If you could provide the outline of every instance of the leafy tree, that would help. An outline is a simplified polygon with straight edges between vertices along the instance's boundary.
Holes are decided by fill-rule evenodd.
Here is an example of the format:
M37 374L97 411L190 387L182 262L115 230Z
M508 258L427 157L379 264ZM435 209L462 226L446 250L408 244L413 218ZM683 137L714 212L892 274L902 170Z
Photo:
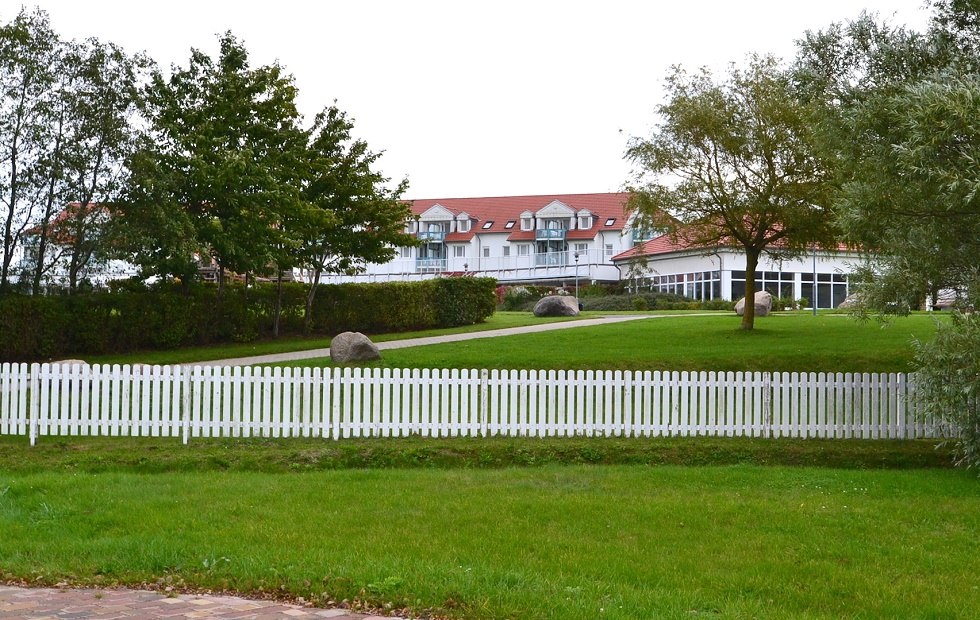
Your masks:
M24 232L31 224L32 218L44 200L43 161L51 158L52 132L56 127L52 120L58 118L53 112L56 102L54 94L57 81L58 59L61 43L57 35L51 28L47 14L39 10L30 13L22 9L11 23L0 25L0 203L3 209L0 230L3 240L0 268L0 292L9 286L13 259Z
M293 234L301 240L296 255L299 264L310 272L311 280L304 315L304 326L308 332L311 327L311 311L320 278L325 273L356 273L363 270L367 264L387 262L393 258L396 246L415 245L415 239L404 232L405 220L411 213L409 206L398 199L408 186L405 179L392 190L387 187L388 179L373 168L381 154L370 151L365 141L352 139L353 121L334 105L318 114L311 130L306 155L306 167L308 174L303 186L303 197L308 207L293 224Z
M763 252L778 257L801 253L816 242L829 243L833 240L833 226L827 210L826 168L815 154L811 129L814 108L800 100L789 75L770 57L753 56L744 71L733 66L724 80L717 82L707 69L691 76L676 66L666 81L669 102L658 107L661 122L649 139L633 138L626 155L636 165L638 186L634 189L633 204L654 225L665 229L673 238L697 247L735 245L745 251L746 260L746 302L741 327L749 331L754 325L755 270Z
M216 60L194 49L187 68L176 68L168 80L157 72L146 92L148 114L152 128L141 149L131 158L129 186L122 204L123 237L129 243L133 260L143 266L145 274L190 276L187 250L199 250L217 262L221 286L225 269L241 274L264 272L277 262L276 249L288 245L282 224L301 204L296 176L305 138L295 103L296 87L278 64L251 69L245 46L228 32L219 38L220 50Z
M860 293L865 304L872 310L906 310L940 289L958 290L962 304L975 306L980 300L980 155L980 20L974 3L966 0L933 1L934 14L928 30L924 34L886 26L865 15L854 22L833 26L803 39L795 71L802 86L823 107L819 133L822 149L834 163L835 209L846 235L863 246L872 260ZM980 367L976 356L980 346L980 327L975 316L955 314L949 323L939 325L935 342L918 345L919 394L929 419L951 425L960 453L960 464L980 466Z
M46 13L22 11L12 23L5 26L1 45L3 96L0 106L6 148L2 175L6 210L4 262L0 280L6 283L15 245L23 244L34 266L28 275L35 293L39 292L42 279L56 266L64 270L70 290L74 290L92 258L101 258L105 245L100 238L105 204L116 192L122 173L122 163L132 142L131 122L138 81L147 59L129 56L116 46L93 39L80 43L63 41L51 30ZM67 209L70 203L77 203L81 208Z

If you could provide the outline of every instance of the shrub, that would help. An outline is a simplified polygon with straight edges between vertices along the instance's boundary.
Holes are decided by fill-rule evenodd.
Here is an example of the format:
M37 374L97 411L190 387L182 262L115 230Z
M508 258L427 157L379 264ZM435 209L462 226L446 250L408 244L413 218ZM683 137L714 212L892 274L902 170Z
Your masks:
M954 312L948 322L938 322L935 339L927 343L916 342L917 384L917 396L920 400L926 420L932 423L947 426L951 432L947 433L957 452L957 464L970 468L980 468L980 315Z
M495 290L497 280L490 278L454 277L435 279L435 303L437 326L442 327L449 327L472 324L484 321L495 312L496 302Z

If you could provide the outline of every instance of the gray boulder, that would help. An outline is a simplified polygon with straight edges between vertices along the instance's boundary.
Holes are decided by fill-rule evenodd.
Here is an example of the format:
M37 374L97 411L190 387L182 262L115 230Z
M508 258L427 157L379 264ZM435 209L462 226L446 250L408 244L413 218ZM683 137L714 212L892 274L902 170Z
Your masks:
M381 358L378 347L367 337L359 332L344 332L332 338L330 346L330 355L333 363L346 363L376 360Z
M766 316L770 313L772 305L772 295L767 291L757 291L754 296L754 300L755 316ZM745 299L744 297L735 304L735 311L738 316L744 316Z
M575 316L579 315L578 305L575 297L564 295L554 295L541 298L535 305L533 311L534 315L539 317L552 316Z

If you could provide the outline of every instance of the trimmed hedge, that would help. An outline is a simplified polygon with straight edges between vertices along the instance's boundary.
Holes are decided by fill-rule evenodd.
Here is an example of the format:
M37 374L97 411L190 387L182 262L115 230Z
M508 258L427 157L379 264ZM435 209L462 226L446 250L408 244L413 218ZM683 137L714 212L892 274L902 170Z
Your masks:
M34 361L148 349L163 349L226 342L245 342L272 335L276 295L276 285L263 283L252 287L226 285L223 298L219 300L215 286L199 284L183 287L166 284L147 288L125 285L114 291L61 296L35 297L8 294L0 297L0 362ZM311 312L313 333L328 335L348 331L380 333L455 326L482 322L495 311L495 279L462 277L436 279L411 283L395 282L372 284L319 285ZM280 335L301 334L308 286L300 283L283 283Z

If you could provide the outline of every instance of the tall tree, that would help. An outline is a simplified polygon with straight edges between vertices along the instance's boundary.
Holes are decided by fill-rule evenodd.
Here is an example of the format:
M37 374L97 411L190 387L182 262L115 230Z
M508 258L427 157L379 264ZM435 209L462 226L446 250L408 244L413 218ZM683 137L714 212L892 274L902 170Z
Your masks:
M860 291L864 303L873 310L913 307L927 294L946 288L956 291L965 307L980 304L980 123L980 16L972 0L937 0L929 29L924 34L886 27L866 15L853 22L833 26L802 40L796 73L815 101L822 103L821 144L835 164L835 207L845 232L865 248L873 260ZM936 341L918 345L917 392L931 421L951 425L960 464L980 468L980 360L978 354L980 323L974 314L954 315L951 321L938 324Z
M0 225L3 243L0 264L0 292L10 285L11 267L23 233L28 227L44 196L43 174L40 170L46 157L51 158L52 130L56 128L56 99L54 95L61 41L51 27L47 14L39 10L30 13L22 9L11 23L0 25L0 204L3 210Z
M633 190L633 204L652 225L665 229L673 238L698 248L730 245L740 248L746 255L746 300L741 329L751 330L754 326L755 271L764 252L776 257L798 254L817 243L830 244L835 236L827 208L826 170L814 151L811 124L814 109L800 100L789 77L774 58L753 56L744 70L733 67L721 82L706 69L692 76L676 66L666 81L668 102L658 107L660 122L649 139L633 138L626 153L635 166L637 186Z
M175 68L169 80L156 73L146 94L151 133L143 148L131 160L128 196L121 206L123 218L139 229L126 231L125 237L140 244L132 248L133 260L145 267L175 268L189 274L180 253L191 247L200 248L216 261L222 277L225 269L242 274L265 270L276 260L274 249L284 243L282 221L299 206L298 159L305 145L295 101L296 87L279 65L251 68L245 46L228 32L219 38L220 51L216 60L195 49L186 68ZM160 228L147 228L147 222Z
M356 273L363 270L368 262L384 263L394 258L395 247L414 245L417 241L405 232L405 222L411 213L409 206L399 200L408 185L405 179L393 189L387 187L389 180L374 168L381 154L370 151L365 141L352 139L353 121L334 105L318 114L311 130L306 155L307 176L303 185L303 197L308 207L302 218L292 223L297 237L301 240L296 254L299 264L307 269L312 277L306 302L304 325L308 331L311 327L311 310L321 276L326 273Z

